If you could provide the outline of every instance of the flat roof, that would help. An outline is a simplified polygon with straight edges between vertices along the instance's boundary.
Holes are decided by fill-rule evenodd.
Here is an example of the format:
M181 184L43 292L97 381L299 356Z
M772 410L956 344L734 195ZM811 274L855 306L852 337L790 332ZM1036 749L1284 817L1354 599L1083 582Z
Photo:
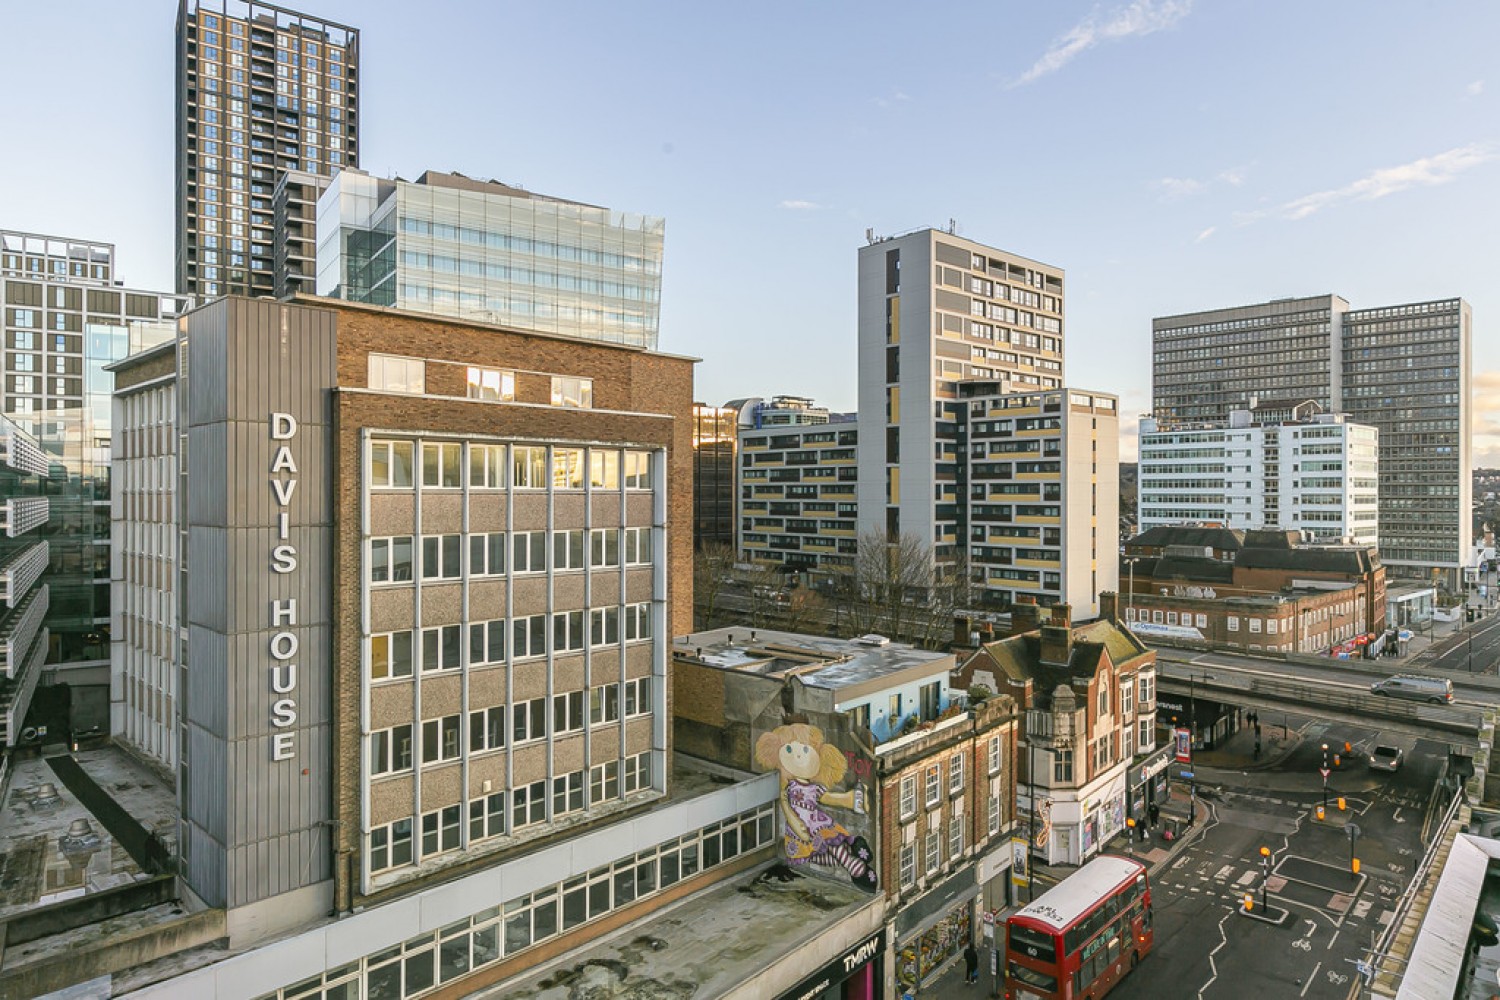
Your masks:
M100 821L68 788L43 758L14 757L11 784L0 807L0 865L6 876L0 880L0 919L39 907L153 877L143 870ZM117 747L105 747L71 754L81 768L130 815L171 849L175 843L178 816L175 791L161 777ZM70 826L86 820L88 828L70 836Z
M630 924L627 932L608 941L568 954L562 961L528 976L474 992L474 997L511 1000L567 1000L580 994L643 997L720 997L781 962L820 935L867 907L881 907L881 899L834 880L801 874L779 863L718 885L642 922ZM793 982L817 966L788 976Z
M1110 855L1102 855L1094 859L1021 910L1016 915L1037 921L1056 930L1061 930L1081 916L1104 894L1146 870L1145 866L1136 860Z
M907 671L946 675L956 662L954 654L920 649L910 645L887 640L881 645L872 638L845 639L756 628L731 626L677 637L672 647L673 655L691 659L708 666L735 672L777 678L796 676L807 685L837 690L890 679Z

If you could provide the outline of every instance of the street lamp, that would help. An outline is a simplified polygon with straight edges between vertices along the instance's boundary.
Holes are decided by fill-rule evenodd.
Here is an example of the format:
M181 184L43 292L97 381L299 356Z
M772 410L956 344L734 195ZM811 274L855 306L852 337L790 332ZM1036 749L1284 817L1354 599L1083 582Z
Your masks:
M1328 757L1328 745L1325 741L1321 746L1323 756L1321 772L1323 783L1322 813L1326 816L1328 800L1328 778L1329 774Z
M1135 842L1135 835L1137 823L1133 816L1126 817L1126 824L1128 832L1128 850L1133 854Z
M1128 618L1133 620L1133 602L1134 590L1133 581L1134 565L1139 562L1141 557L1130 557L1125 560L1128 568L1128 601L1129 613Z

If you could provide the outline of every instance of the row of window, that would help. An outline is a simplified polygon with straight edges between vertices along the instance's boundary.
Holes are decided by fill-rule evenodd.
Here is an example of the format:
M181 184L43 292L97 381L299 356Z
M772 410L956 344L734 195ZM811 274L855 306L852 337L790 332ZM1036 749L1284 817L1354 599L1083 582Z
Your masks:
M459 759L464 742L461 714L423 721L419 728L409 723L371 732L368 740L370 772L373 777L410 771L414 765L434 764ZM586 724L598 726L647 715L652 711L650 676L591 688L552 696L551 735L559 736L583 731ZM522 701L469 712L467 745L470 755L499 749L545 739L549 734L546 696ZM421 759L414 760L416 732L421 734Z
M369 446L370 487L381 489L411 489L414 485L417 471L413 462L420 458L420 478L423 488L460 489L467 485L476 489L552 489L643 490L652 488L650 451L594 447L533 446L452 442L420 442L402 439L372 439Z
M467 536L467 573L468 577L501 576L507 572L507 548L510 555L510 571L515 574L542 573L549 569L547 531L510 532L509 545L504 532L420 536L420 575L422 580L461 580L465 574L464 540ZM647 527L595 529L570 529L551 532L551 570L558 571L616 568L622 565L633 566L651 565L653 550L653 528ZM372 537L369 541L368 571L370 584L412 582L416 549L412 535Z
M923 772L924 804L929 809L939 805L943 798L944 785L941 771L942 763L935 763L926 767ZM917 808L917 774L906 774L900 780L900 816L905 819L915 815ZM946 789L949 795L958 795L964 790L965 758L963 751L951 755L948 760ZM1001 739L998 735L989 738L986 745L986 759L989 775L998 774L1002 764L1002 750Z
M420 395L426 393L426 363L425 359L372 353L368 357L368 383L369 389ZM493 401L514 400L515 371L468 367L466 381L469 398ZM551 379L550 402L552 406L574 408L593 408L592 379L579 377L552 375Z
M468 803L468 844L548 822L549 788L552 819L652 787L652 751L648 751L616 761L538 781L503 792L472 799ZM411 816L370 829L368 837L368 863L371 874L406 866L437 855L463 848L462 805L454 804L422 814L420 818L421 842L413 843L414 830L418 828ZM588 798L585 802L585 782L588 786ZM510 814L507 828L507 799Z

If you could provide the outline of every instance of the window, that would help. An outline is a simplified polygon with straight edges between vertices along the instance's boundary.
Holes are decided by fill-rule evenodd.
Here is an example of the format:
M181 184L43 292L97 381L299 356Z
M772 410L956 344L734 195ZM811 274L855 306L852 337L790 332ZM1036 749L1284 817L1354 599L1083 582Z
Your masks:
M505 487L505 450L503 446L469 444L470 487L482 489L498 489Z
M372 873L412 863L412 819L406 818L371 830L369 837L369 866Z
M899 873L900 885L903 889L913 885L915 881L915 844L905 843L900 846L899 863Z
M457 443L423 443L422 448L422 466L423 486L431 488L462 488L462 478L460 458L461 446Z
M1102 716L1110 713L1110 697L1108 683L1108 679L1101 680L1097 698L1097 707L1098 715Z
M580 408L592 408L592 379L560 376L553 376L551 380L551 405L556 406Z
M584 532L581 528L553 532L553 570L584 570L584 555L585 551Z
M413 443L409 441L372 440L370 446L370 483L372 488L411 488L413 484Z
M547 614L540 614L512 619L512 655L515 659L546 656L546 640Z
M584 488L585 465L585 453L583 449L575 448L554 447L552 454L552 485L555 490L576 489L580 490Z
M470 566L469 571L471 576L485 576L502 575L505 571L505 556L506 536L502 531L492 533L476 533L470 535Z
M590 724L597 725L618 721L620 717L619 687L612 683L593 687L590 691Z
M437 719L425 720L422 724L422 762L427 764L456 759L460 754L460 715L452 715Z
M584 728L584 691L577 691L553 696L553 732L557 735L580 731Z
M604 764L594 766L591 770L590 779L590 801L596 803L618 798L620 794L619 769L619 761L611 761Z
M951 756L949 762L949 794L957 794L963 792L964 782L964 758L962 752Z
M625 714L627 718L651 714L651 677L642 677L624 682Z
M590 643L594 646L604 646L617 644L620 636L620 609L616 607L591 609L591 628Z
M502 835L504 830L505 796L503 792L470 801L469 805L470 825L469 840L474 841Z
M408 770L412 767L412 726L408 724L370 733L370 774L374 776Z
M467 393L469 398L490 401L513 401L515 397L515 375L514 371L468 366L467 371Z
M628 794L632 792L651 788L651 752L647 751L624 759L623 782L624 791Z
M987 758L988 772L991 776L1000 772L1002 761L1001 740L998 735L989 738L987 748Z
M998 781L991 783L987 804L987 831L990 836L997 834L1000 828L1002 815L1002 799Z
M1128 718L1135 711L1134 700L1134 685L1131 679L1122 679L1120 683L1121 713Z
M1137 725L1138 731L1137 738L1138 752L1146 752L1154 747L1154 716L1143 716L1138 721Z
M1148 710L1154 702L1154 674L1143 674L1138 677L1139 695L1139 710Z
M620 452L611 450L590 449L589 455L590 467L590 487L597 490L618 490L620 486Z
M461 668L461 648L462 626L455 624L445 626L422 629L422 669L424 673L440 670L449 670Z
M906 818L916 814L916 775L908 774L901 777L900 790L900 817Z
M412 580L412 538L408 536L371 538L370 545L369 579L371 583L408 582Z
M578 611L559 612L552 614L553 634L553 653L559 653L583 650L587 641L584 628L584 611Z
M469 751L475 753L504 748L506 742L505 719L507 710L504 705L469 712Z
M528 532L513 532L512 537L512 565L514 573L542 572L546 571L546 555L547 531L530 531Z
M940 848L940 835L935 832L929 832L926 836L926 873L930 875L938 871L941 859Z
M651 604L646 603L625 606L623 610L623 615L625 627L625 637L627 641L645 640L651 638L652 630Z
M469 627L470 646L469 661L472 665L504 662L505 656L506 621L501 619L471 623Z
M652 560L652 541L653 529L646 527L623 528L625 560L627 565L649 565Z
M585 773L581 770L554 777L553 782L553 817L582 810L584 806L584 793Z
M957 860L962 856L964 848L964 824L962 816L955 816L949 822L949 855L951 860Z
M1253 633L1260 633L1262 630L1262 620L1257 618L1248 618L1249 631Z
M424 856L432 855L457 849L460 845L460 806L456 804L422 815L422 852Z
M651 453L643 451L625 451L624 456L624 484L626 489L651 489Z
M941 798L940 767L935 764L926 768L924 776L925 792L925 805L930 808L938 804Z
M373 634L369 639L370 680L375 681L412 676L412 633L409 629L397 632Z
M512 743L516 744L543 739L546 735L546 698L540 697L526 701L519 701L512 706Z
M1105 735L1096 741L1094 748L1094 764L1096 771L1102 771L1108 767L1112 758L1112 740L1111 735Z
M1053 751L1053 767L1054 771L1053 778L1054 783L1070 783L1074 780L1073 773L1073 751L1069 749L1058 749Z
M1239 618L1235 616L1229 616L1227 619L1227 624L1228 630L1232 632L1239 631Z
M424 536L422 540L422 576L423 580L446 579L458 579L461 575L461 536L457 534Z
M512 450L512 481L515 488L536 489L545 489L547 485L547 450L543 447L531 447L515 446Z
M421 359L379 354L370 354L368 360L368 374L369 388L377 390L417 394L425 394L425 362Z
M590 534L590 566L596 569L620 566L620 532L616 529L591 529Z

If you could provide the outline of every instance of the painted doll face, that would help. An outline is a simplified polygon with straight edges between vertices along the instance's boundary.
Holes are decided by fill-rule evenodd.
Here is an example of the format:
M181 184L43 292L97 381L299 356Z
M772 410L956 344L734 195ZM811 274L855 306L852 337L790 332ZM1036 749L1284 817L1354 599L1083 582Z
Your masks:
M782 746L778 758L781 769L791 776L804 780L810 780L818 774L822 762L817 749L806 743L791 741Z

